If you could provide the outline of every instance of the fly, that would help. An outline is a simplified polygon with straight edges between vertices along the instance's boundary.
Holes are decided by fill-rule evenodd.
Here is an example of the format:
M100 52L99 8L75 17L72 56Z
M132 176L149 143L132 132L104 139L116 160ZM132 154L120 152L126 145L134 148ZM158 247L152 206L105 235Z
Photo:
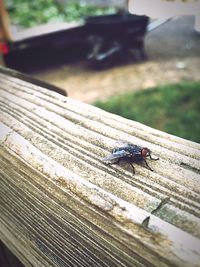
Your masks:
M121 141L121 145L120 146L113 149L111 154L106 157L105 157L101 160L106 163L111 165L114 164L118 164L122 162L129 163L131 166L133 170L133 174L135 174L135 168L133 164L133 163L142 164L148 169L152 171L153 171L148 164L146 160L148 158L152 160L157 160L160 158L152 158L150 149L149 149L146 147L142 147L129 143L128 143Z

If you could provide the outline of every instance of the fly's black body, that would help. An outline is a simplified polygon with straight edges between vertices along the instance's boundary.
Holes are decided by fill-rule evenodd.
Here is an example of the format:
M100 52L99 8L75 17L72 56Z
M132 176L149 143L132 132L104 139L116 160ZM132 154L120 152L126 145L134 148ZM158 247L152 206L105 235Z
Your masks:
M160 158L152 158L151 153L151 152L148 148L144 147L141 147L133 144L122 142L121 141L121 145L118 147L113 149L111 154L106 157L102 159L105 163L110 164L117 164L121 162L129 163L131 166L133 170L133 173L135 173L135 169L133 165L133 163L143 164L145 167L152 171L153 171L149 166L146 160L146 158L150 158L152 160L157 160Z

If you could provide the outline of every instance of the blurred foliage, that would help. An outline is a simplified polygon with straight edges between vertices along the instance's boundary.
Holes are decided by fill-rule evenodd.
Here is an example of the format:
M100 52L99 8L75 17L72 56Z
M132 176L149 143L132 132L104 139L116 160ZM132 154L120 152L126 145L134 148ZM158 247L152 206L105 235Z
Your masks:
M152 127L169 133L174 135L200 143L200 82L187 82L185 83L162 86L134 93L132 92L112 97L105 101L97 101L95 105L105 110L142 123Z
M58 1L54 0L5 0L5 2L12 24L19 25L23 27L30 27L42 24L49 22L64 21L68 21L79 20L86 16L97 15L109 14L116 13L115 7L107 7L109 8L102 7L98 7L91 5L87 5L84 1L74 2L72 1L66 4L62 4Z

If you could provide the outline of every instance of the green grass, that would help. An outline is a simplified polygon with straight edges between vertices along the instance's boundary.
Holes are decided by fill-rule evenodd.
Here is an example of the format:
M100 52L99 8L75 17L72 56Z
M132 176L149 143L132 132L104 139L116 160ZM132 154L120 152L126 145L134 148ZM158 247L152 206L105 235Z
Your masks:
M134 93L127 93L112 97L105 101L98 101L93 104L109 112L114 113L126 118L140 122L152 127L174 135L200 143L200 82L184 82L179 84L167 85L154 88Z
M42 24L49 22L53 22L60 21L60 22L67 21L79 20L86 16L107 14L116 13L116 9L112 7L97 7L94 5L88 5L83 2L77 2L71 1L63 5L58 2L60 1L52 0L5 0L6 7L8 11L12 24L19 25L26 28Z

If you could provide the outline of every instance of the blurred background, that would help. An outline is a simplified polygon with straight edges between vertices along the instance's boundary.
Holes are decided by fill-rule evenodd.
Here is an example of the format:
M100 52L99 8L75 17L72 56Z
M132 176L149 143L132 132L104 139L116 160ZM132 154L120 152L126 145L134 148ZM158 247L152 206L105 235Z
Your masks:
M138 121L155 128L200 143L200 29L196 28L195 14L179 14L162 17L159 8L154 16L149 12L146 3L144 12L140 6L135 9L132 1L114 0L97 1L93 0L83 1L57 0L6 0L0 1L1 23L0 39L1 65L20 71L33 77L57 86L67 93L69 97L97 106L130 119ZM187 0L184 4L192 1Z

